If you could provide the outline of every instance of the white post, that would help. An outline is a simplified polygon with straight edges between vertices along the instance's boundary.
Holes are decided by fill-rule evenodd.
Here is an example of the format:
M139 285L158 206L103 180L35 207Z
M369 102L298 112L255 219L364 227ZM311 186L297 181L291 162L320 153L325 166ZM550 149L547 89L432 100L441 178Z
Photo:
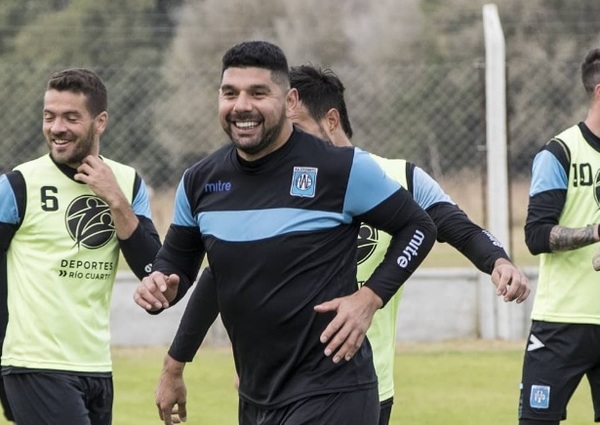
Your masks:
M509 203L507 153L506 74L505 42L496 4L485 4L483 8L483 15L486 63L485 71L486 113L487 167L487 208L488 220L487 227L490 231L504 246L508 252L510 246ZM517 310L519 306L505 303L499 298L495 302L497 338L506 339L521 338L523 331L522 308ZM494 292L490 285L488 276L487 282L482 282L480 289L484 291ZM489 314L490 310L489 306L482 306L482 312ZM488 300L488 297L482 296L481 300Z

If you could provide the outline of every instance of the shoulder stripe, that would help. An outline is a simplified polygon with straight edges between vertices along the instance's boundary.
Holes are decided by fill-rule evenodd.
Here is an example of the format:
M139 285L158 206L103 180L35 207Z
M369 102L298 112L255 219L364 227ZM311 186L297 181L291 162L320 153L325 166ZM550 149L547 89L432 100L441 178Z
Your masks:
M13 217L18 221L10 223L19 226L21 223L25 214L26 206L26 186L24 178L21 172L17 171L11 171L4 174L12 192L13 197L16 209L15 213L17 214L17 217Z
M355 152L348 182L346 196L344 202L344 210L352 215L361 215L378 205L382 202L387 199L401 187L400 183L392 179L368 153L355 147Z
M570 150L566 144L562 139L555 137L546 144L545 149L552 153L556 158L564 169L568 177L569 171L571 159L571 155Z

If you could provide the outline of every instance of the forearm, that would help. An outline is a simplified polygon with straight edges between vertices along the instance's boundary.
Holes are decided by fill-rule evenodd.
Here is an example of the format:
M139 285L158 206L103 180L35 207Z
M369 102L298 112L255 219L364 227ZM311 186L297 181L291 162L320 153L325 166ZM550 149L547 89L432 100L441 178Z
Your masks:
M371 288L364 286L359 289L358 292L361 296L364 301L365 299L365 304L370 311L374 314L377 310L383 307L383 301Z
M151 220L145 217L140 217L138 220L138 225L132 234L126 239L119 239L120 248L127 263L136 276L141 279L150 273L152 265L161 246L159 235Z
M485 273L490 274L495 266L495 262L500 258L509 259L509 257L499 241L489 232L473 222L469 218L458 206L448 203L439 203L426 210L437 226L439 241L448 243L460 252L467 258L480 270Z
M186 363L178 361L174 359L168 354L164 357L163 367L162 371L163 375L176 376L178 377L183 375L184 370Z
M135 231L139 224L139 219L135 214L130 204L124 196L117 196L109 205L110 211L116 231L117 235L119 239L128 239Z
M529 250L534 256L543 253L549 253L553 251L550 245L550 234L553 228L558 225L562 212L566 198L566 190L549 190L530 197L526 222L524 227L526 244Z
M175 336L168 352L171 357L181 362L191 362L204 339L210 327L214 322L218 315L219 309L215 283L210 269L206 268L199 278L187 304Z
M197 228L183 226L171 225L168 231L163 244L152 266L152 271L158 271L166 275L175 274L180 277L177 295L170 303L171 306L176 304L185 294L197 277L204 255L204 250L200 234Z
M365 222L369 219L374 220L371 224L392 235L392 239L382 262L375 270L364 285L369 288L386 303L397 291L400 287L412 274L428 254L436 240L436 229L432 220L411 198L403 202L395 203L392 197L391 202L380 205L377 209L372 211Z
M503 260L510 263L510 257L499 242L498 243L490 233L482 229L480 233L472 239L470 243L459 250L477 269L487 274L491 274L494 268Z
M579 228L569 228L557 225L552 228L550 232L549 241L550 248L552 252L559 251L566 251L581 248L598 242L600 239L598 232L598 224L593 224Z

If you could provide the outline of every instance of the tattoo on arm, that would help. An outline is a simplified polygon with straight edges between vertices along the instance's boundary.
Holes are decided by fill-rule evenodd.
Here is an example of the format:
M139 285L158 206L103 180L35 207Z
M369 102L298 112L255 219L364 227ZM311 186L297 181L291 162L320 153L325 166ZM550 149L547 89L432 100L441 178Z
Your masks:
M568 228L557 225L553 227L550 233L550 247L552 251L564 251L577 249L597 242L594 232L595 225L590 225L580 228Z

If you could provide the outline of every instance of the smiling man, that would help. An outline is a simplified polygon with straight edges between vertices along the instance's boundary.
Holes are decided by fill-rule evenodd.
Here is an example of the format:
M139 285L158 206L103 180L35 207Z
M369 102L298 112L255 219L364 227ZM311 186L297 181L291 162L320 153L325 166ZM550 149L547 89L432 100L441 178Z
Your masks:
M150 217L150 206L145 184L133 168L100 156L100 139L108 123L106 86L95 73L86 69L70 69L52 74L44 96L43 129L49 154L18 166L12 171L0 176L0 288L1 336L5 335L1 362L3 379L9 404L5 406L19 424L61 425L68 424L110 425L112 418L113 393L109 318L111 297L117 271L120 248L134 273L140 278L147 274L160 246L160 240Z
M142 281L134 297L139 305L150 311L159 311L180 299L196 277L205 253L209 262L221 316L232 343L236 370L239 376L239 424L246 425L293 423L364 425L377 423L380 412L371 349L364 337L374 313L385 304L425 258L436 238L433 222L400 185L387 177L367 153L355 148L335 148L308 134L296 130L287 116L297 103L297 92L290 88L288 64L282 50L270 43L255 40L234 46L223 56L219 103L220 123L232 142L186 170L177 190L173 221L154 265L154 272ZM389 253L381 266L359 290L356 285L356 241L361 221L392 234ZM155 397L164 424L185 419L184 363L167 355ZM229 182L229 191L206 191L207 183ZM212 319L207 315L194 326L203 327ZM405 255L408 246L412 249L410 257ZM163 298L156 299L157 288ZM180 335L185 345L185 330Z

